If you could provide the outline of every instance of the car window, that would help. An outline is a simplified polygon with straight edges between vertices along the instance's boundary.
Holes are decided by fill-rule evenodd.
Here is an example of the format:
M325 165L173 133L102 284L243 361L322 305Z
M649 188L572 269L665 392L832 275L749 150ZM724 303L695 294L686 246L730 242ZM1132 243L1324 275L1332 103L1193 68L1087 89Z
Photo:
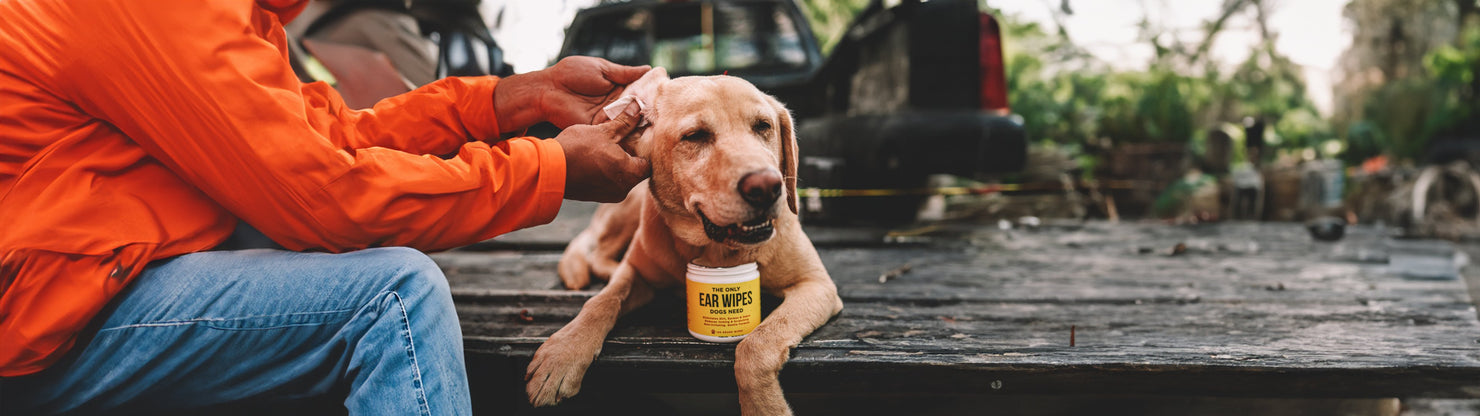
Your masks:
M722 4L715 7L716 20L716 52L721 67L732 69L786 67L799 67L805 64L806 56L797 27L786 10L773 3Z
M694 4L690 3L659 8L656 14L656 26L652 65L667 68L670 73L677 75L714 72L713 52L713 46L705 32L706 19L703 18L708 5Z
M572 38L568 53L597 56L628 65L650 64L667 68L670 73L676 76L730 72L774 72L806 68L808 63L801 32L789 11L780 4L769 2L663 4L656 8L611 12L590 18Z
M626 65L642 65L649 64L651 59L647 34L651 26L651 12L644 9L637 9L594 16L586 22L578 32L574 34L571 41L570 54L602 57L613 62Z

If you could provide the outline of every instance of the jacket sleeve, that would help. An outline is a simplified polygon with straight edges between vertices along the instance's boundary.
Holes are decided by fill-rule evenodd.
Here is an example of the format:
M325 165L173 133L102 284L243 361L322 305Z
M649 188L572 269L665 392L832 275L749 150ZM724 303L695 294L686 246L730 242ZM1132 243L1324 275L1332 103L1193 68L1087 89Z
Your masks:
M373 246L405 245L426 250L444 249L487 239L498 234L551 221L562 201L565 176L564 153L556 141L519 138L491 144L468 139L498 137L492 92L498 81L493 78L454 78L438 81L360 112L346 108L336 92L323 83L300 84L286 61L284 32L275 15L246 0L163 0L123 2L91 2L76 8L81 22L105 22L69 41L79 58L63 65L63 80L73 80L64 93L84 111L116 127L167 167L219 203L288 248L344 251ZM429 154L456 153L448 160Z

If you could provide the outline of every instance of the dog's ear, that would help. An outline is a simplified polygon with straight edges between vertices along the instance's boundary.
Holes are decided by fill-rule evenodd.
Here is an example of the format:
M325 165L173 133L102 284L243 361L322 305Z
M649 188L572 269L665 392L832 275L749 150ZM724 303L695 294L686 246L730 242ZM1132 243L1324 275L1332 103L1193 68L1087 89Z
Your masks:
M780 167L786 192L787 204L793 214L798 214L799 198L797 191L798 180L797 176L798 164L798 152L793 119L788 109L781 103L773 97L768 97L776 113L779 124L777 128L780 135L781 148Z
M648 158L651 154L651 142L650 137L653 125L661 118L660 112L657 108L657 102L663 88L670 79L665 69L661 67L655 67L637 81L627 86L623 96L631 95L641 101L640 107L643 118L639 123L639 127L627 136L621 139L619 143L628 153L639 157Z

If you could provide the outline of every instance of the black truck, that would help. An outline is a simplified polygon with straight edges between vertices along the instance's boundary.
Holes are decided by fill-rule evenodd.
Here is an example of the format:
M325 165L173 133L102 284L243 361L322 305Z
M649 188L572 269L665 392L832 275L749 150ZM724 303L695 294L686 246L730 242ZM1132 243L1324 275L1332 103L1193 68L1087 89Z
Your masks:
M623 64L663 66L674 76L727 74L744 78L786 103L797 119L804 215L810 221L888 223L911 221L924 196L920 191L931 174L948 174L971 178L1019 171L1026 157L1026 138L1021 123L1009 111L999 26L992 15L979 11L976 0L903 1L891 8L876 0L860 13L826 60L805 18L793 0L708 0L680 1L634 0L606 3L579 12L569 27L560 56L593 55Z

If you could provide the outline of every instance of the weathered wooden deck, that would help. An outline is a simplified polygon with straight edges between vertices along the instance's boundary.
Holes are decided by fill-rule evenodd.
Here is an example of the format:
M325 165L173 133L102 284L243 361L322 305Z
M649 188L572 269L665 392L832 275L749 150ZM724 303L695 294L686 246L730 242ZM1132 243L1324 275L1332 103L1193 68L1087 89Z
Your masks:
M818 229L810 231L846 303L844 312L797 347L781 377L788 394L1157 395L1260 397L1427 397L1480 398L1480 324L1459 273L1466 256L1446 242L1398 240L1379 229L1358 226L1336 243L1314 242L1299 224L1232 223L1197 226L1088 223L1002 230L994 226L952 225L910 230ZM476 248L433 255L453 282L480 410L522 396L522 369L542 340L569 321L594 291L560 291L554 270L561 243L584 225L579 206L551 225L514 234ZM684 332L682 303L675 297L654 304L622 320L588 374L582 392L704 393L733 392L733 345L699 342ZM881 274L897 274L881 284Z

